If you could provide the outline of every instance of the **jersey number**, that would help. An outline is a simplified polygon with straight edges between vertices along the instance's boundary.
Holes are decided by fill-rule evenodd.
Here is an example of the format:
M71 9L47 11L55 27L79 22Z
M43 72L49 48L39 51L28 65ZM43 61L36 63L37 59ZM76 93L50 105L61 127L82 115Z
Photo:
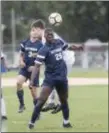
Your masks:
M37 55L37 53L33 53L32 51L29 51L29 55L27 56L35 58Z
M59 53L55 54L56 59L57 61L62 59L62 53Z
M29 55L27 56L32 57L33 55L32 51L29 51Z

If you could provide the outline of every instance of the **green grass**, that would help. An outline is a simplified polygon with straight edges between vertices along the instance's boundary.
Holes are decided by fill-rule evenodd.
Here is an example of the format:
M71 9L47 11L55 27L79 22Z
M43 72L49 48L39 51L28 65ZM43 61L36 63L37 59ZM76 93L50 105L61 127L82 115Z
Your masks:
M55 115L50 114L50 112L46 113L42 113L40 121L37 121L35 127L31 132L92 132L107 132L108 130L108 87L103 85L104 86L98 85L94 86L74 86L70 88L69 98L70 108L70 120L72 124L74 127L71 129L65 129L61 127L62 123L62 116L61 112ZM8 132L30 132L30 131L27 127L29 121L32 113L33 107L32 100L31 96L29 92L29 89L25 88L25 99L26 109L24 113L20 114L17 113L18 105L18 103L16 95L16 89L14 88L7 87L4 91L5 98L6 102L8 118L7 124Z
M77 69L73 69L71 73L68 75L71 77L78 77L91 78L104 78L102 77L107 78L108 76L108 71L101 69L92 69L94 70L91 69L87 70Z
M88 78L86 77L91 78L97 78L95 77L99 78L97 77L102 78L102 77L107 78L108 76L108 72L102 69L87 70L77 69L73 69L71 73L68 75L71 77L83 77ZM7 78L10 77L14 77L18 75L18 72L16 71L11 71L6 74L2 76L5 77ZM43 69L41 72L41 77L43 74Z

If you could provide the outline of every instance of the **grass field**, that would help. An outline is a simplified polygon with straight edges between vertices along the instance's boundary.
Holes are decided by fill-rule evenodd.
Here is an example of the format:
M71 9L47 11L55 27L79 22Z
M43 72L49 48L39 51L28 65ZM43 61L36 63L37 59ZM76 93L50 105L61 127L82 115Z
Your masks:
M91 86L76 86L70 87L69 99L70 107L70 120L74 128L70 129L66 129L62 128L62 117L61 112L55 115L50 114L50 112L46 113L42 113L40 121L37 121L35 127L31 132L92 132L107 132L108 130L108 87L105 85L95 85ZM6 87L6 89L4 89L4 93L6 102L8 118L8 121L4 123L4 125L8 132L30 132L30 131L27 126L31 116L33 108L32 99L28 89L26 87L25 90L25 99L26 109L24 113L20 114L17 113L18 107L18 103L16 95L16 89L14 88Z
M102 77L107 78L108 76L108 72L102 69L96 69L90 70L86 71L88 70L76 69L72 69L72 72L68 75L71 77L83 77L88 78L86 77L91 78L95 78L93 77L97 78L95 77L99 78L101 77L104 78ZM8 78L9 77L13 77L17 76L18 72L19 71L11 71L9 72L2 77L4 77ZM41 77L43 74L43 69L41 72Z

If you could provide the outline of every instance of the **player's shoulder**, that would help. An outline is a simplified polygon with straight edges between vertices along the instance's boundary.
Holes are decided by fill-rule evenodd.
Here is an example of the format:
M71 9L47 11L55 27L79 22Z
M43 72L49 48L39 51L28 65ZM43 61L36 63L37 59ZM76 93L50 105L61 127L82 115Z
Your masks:
M20 45L24 47L27 43L29 40L29 38L25 39L20 41Z
M43 44L41 40L37 40L36 43L38 43L39 46L43 46Z
M42 49L48 50L46 49L50 48L46 45L43 45Z
M31 39L28 38L26 39L21 40L21 43L26 43Z
M40 51L48 52L49 51L49 47L47 45L43 45L40 49Z
M60 39L55 39L55 42L58 44L63 44L63 41Z

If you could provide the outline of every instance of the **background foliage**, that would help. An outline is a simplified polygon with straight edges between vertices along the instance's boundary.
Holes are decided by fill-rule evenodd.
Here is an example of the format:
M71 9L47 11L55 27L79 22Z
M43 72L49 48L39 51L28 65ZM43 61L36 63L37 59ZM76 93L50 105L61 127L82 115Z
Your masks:
M101 40L102 41L107 41L108 39L108 20L107 22L108 16L107 12L108 8L108 1L89 1L85 2L77 1L2 1L2 23L6 25L7 27L4 31L4 43L11 43L11 9L15 9L16 29L16 37L17 37L16 41L18 42L22 39L26 37L28 34L30 24L33 19L38 19L40 18L46 21L47 26L51 26L48 23L48 17L51 12L57 12L61 13L63 18L63 22L61 26L57 27L53 27L53 28L57 33L63 37L69 42L83 42L90 38L97 38Z

